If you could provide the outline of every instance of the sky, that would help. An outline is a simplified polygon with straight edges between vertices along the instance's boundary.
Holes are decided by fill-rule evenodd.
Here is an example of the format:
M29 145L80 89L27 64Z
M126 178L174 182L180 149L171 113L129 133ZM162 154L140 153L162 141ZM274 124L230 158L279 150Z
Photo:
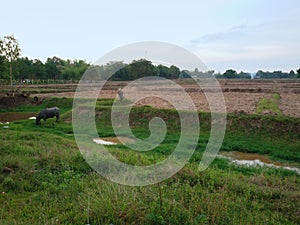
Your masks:
M30 0L22 1L6 0L0 2L1 7L0 20L0 37L13 34L18 40L23 56L44 61L49 57L56 56L65 59L83 59L92 64L105 54L118 47L136 42L149 41L159 41L174 44L184 48L198 56L209 69L222 72L228 69L234 69L238 71L253 72L260 70L271 71L278 70L287 71L300 69L300 0L211 0L207 1L197 0L178 1L174 0L129 0L123 1L111 0L107 1L97 0L73 1L54 0L50 1Z

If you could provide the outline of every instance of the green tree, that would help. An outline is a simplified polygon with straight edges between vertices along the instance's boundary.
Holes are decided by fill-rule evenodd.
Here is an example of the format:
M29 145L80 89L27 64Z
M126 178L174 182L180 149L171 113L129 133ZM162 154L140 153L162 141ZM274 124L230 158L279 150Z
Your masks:
M74 79L80 80L83 75L89 66L90 66L86 61L82 60L77 60L73 61L74 66L76 69L76 73Z
M61 59L55 56L51 58L47 58L45 65L46 72L47 74L47 78L50 79L57 79L61 78L61 75L64 68L64 61Z
M82 76L87 69L89 65L83 60L76 60L70 61L72 60L67 60L63 62L62 78L68 80L72 79L79 80L80 80Z
M12 69L12 63L20 56L21 50L19 47L19 45L17 39L12 35L10 36L4 36L4 38L2 39L0 39L0 55L3 56L7 59L9 63L10 73L10 81L12 89L13 92L13 88Z
M15 68L16 68L13 74L16 79L21 79L19 80L28 79L32 79L33 71L33 61L26 57L24 58L18 58L15 62Z
M300 78L300 67L297 71L297 78Z
M172 64L170 68L170 72L171 76L170 74L170 79L178 79L180 74L180 69L177 67L173 65Z
M294 71L292 69L289 73L289 77L291 78L296 77L296 75Z
M68 80L73 79L76 77L76 73L75 71L77 70L73 69L75 68L69 67L67 68L62 71L62 77L64 80Z
M250 73L246 73L242 71L238 74L238 78L241 79L251 79L251 74Z
M222 75L226 78L230 78L228 79L237 78L237 72L236 71L232 69L230 69L226 70L226 72Z
M100 73L101 79L105 79L109 78L111 80L129 80L129 72L126 70L125 69L126 64L123 63L123 61L112 61L103 66L103 71L100 71Z
M158 75L159 77L163 77L168 79L170 78L172 74L171 73L170 68L169 68L165 66L160 64L160 65L157 66L158 70Z
M129 66L130 76L130 80L134 80L139 78L153 76L157 75L152 64L152 62L144 59L139 59L141 60L134 60Z
M42 61L41 61L37 59L35 59L34 61L33 59L32 70L32 78L39 79L45 79L47 78L47 74L45 66Z

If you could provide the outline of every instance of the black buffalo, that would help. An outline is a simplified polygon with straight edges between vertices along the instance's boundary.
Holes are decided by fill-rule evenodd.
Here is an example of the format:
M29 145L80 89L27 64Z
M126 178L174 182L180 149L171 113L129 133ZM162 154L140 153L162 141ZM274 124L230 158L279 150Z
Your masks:
M58 121L60 114L60 109L57 107L53 107L51 108L47 108L42 110L36 118L36 123L37 125L41 124L40 120L43 119L45 122L47 118L51 118L56 117L56 122Z

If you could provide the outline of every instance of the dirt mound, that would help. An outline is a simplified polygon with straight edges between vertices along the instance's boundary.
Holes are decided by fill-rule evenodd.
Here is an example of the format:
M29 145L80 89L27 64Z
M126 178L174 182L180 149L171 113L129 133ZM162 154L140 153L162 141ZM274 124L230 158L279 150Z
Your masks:
M0 107L3 108L10 108L22 105L35 104L37 104L38 103L38 99L34 98L29 98L21 96L9 96L1 95L0 98Z

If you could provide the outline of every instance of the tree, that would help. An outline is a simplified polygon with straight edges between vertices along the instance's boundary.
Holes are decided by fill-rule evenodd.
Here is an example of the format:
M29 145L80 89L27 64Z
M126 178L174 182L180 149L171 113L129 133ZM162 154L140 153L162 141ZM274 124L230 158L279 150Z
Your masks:
M56 79L60 78L61 74L62 74L63 66L64 63L63 60L55 56L51 58L47 58L47 60L45 64L45 68L47 73L47 78L50 79Z
M226 72L222 75L226 78L237 78L237 72L236 71L232 69L230 69L226 70Z
M170 72L171 76L170 74L170 79L178 79L180 74L180 69L177 67L173 65L172 64L170 68Z
M130 74L131 75L130 80L133 80L138 79L144 77L148 77L157 75L155 69L154 71L155 66L151 64L153 63L152 62L145 59L142 59L138 60L133 60L131 64L128 65L129 70Z
M296 77L299 78L300 78L300 67L297 71L297 73Z
M123 61L111 61L104 65L103 70L100 74L102 80L103 78L105 79L110 78L110 80L128 80L124 77L126 77L126 74L124 74L124 68L126 64L123 63Z
M300 78L300 67L297 71L297 78Z
M165 66L160 64L160 65L157 66L158 70L158 74L160 77L164 77L165 78L170 79L171 75L172 75L170 71L170 68L169 68Z
M10 36L4 36L4 38L2 39L0 39L0 55L5 57L8 60L10 68L10 81L12 89L13 92L12 70L12 63L20 56L21 50L19 47L19 45L17 39L12 35Z
M63 62L62 78L66 80L70 80L71 79L76 80L80 80L82 76L87 69L89 65L83 60L67 60Z
M289 77L291 78L296 77L296 75L294 71L292 69L289 73Z
M15 68L16 68L14 71L13 76L18 79L22 80L27 79L32 79L33 71L33 61L31 60L27 57L23 58L19 58L16 60L16 64Z
M33 61L32 68L33 74L33 78L40 79L46 79L47 77L46 69L44 64L40 60L36 59L34 60Z
M248 73L242 71L238 74L238 78L241 79L251 79L251 75L252 74Z

